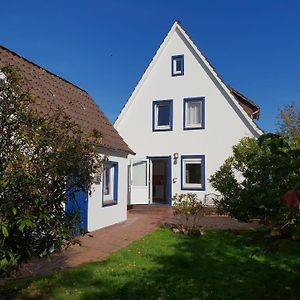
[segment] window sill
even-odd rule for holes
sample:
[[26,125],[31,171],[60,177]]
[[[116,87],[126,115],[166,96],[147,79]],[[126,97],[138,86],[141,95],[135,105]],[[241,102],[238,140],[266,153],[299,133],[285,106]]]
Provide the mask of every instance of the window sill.
[[182,188],[180,189],[184,190],[199,191],[204,191],[205,189],[203,187],[199,186],[200,187],[192,186],[182,186]]
[[118,204],[116,200],[107,200],[103,202],[102,207],[113,206]]
[[172,128],[170,127],[157,127],[152,129],[154,130],[152,131],[172,131]]
[[185,74],[181,73],[177,73],[179,74],[172,74],[172,78],[173,77],[183,76]]
[[205,129],[204,126],[200,125],[195,126],[197,125],[193,126],[184,126],[184,128],[182,129],[187,130],[198,130]]

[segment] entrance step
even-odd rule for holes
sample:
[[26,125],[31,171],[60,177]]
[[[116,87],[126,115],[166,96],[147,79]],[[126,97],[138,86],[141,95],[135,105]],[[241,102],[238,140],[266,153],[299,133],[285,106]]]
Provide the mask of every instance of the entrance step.
[[153,214],[154,212],[157,213],[161,213],[170,212],[171,214],[172,210],[171,207],[167,205],[157,204],[151,204],[149,205],[133,205],[131,210],[130,208],[130,213],[134,213],[141,214],[141,213],[145,214],[149,213]]

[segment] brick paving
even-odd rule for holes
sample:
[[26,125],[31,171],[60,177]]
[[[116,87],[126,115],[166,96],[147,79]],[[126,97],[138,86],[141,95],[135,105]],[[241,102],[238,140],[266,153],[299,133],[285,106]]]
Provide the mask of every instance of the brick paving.
[[[166,206],[158,205],[147,206],[139,205],[128,211],[128,219],[124,222],[102,229],[90,233],[80,238],[82,245],[76,245],[72,246],[66,251],[62,251],[51,256],[51,258],[43,259],[34,259],[23,267],[20,272],[20,277],[51,274],[56,271],[63,269],[77,266],[84,263],[92,262],[102,260],[107,257],[111,253],[129,245],[133,241],[142,238],[144,235],[153,231],[162,224],[168,222],[175,222],[173,217],[171,208]],[[255,224],[250,224],[240,223],[228,217],[220,216],[206,216],[200,220],[199,225],[206,227],[217,228],[243,229],[258,226]]]

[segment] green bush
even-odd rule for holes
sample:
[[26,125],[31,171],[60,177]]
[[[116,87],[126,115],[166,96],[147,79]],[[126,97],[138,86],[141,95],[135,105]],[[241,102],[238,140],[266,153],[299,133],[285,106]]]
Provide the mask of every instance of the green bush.
[[259,219],[262,223],[270,225],[280,232],[290,232],[299,225],[299,210],[288,208],[282,199],[284,193],[292,189],[299,190],[300,186],[300,148],[288,138],[280,135],[270,134],[265,134],[257,139],[251,138],[245,138],[237,145],[233,147],[233,156],[227,159],[217,172],[210,179],[212,186],[222,194],[222,197],[217,203],[218,212],[227,214],[241,221],[248,221],[252,219]]
[[67,212],[64,208],[68,193],[73,193],[90,185],[92,181],[92,173],[96,171],[100,164],[96,146],[101,134],[95,132],[90,135],[83,132],[59,107],[49,108],[49,114],[42,116],[36,113],[32,108],[35,107],[33,98],[25,88],[26,84],[13,69],[8,67],[1,70],[0,89],[0,244],[0,277],[7,276],[21,264],[34,256],[44,256],[69,244],[75,242],[72,232],[76,231],[79,218],[75,212]]
[[198,224],[199,218],[204,217],[205,209],[202,203],[200,202],[195,193],[186,193],[184,194],[175,194],[173,198],[173,213],[177,218],[179,226],[179,230],[184,233],[191,234],[196,234],[199,232],[199,228]]

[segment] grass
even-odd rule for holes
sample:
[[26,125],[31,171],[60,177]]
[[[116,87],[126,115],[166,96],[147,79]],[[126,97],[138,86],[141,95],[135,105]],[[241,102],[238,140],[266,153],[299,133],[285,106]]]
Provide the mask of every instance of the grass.
[[16,299],[79,299],[83,300],[92,299],[252,299],[300,299],[300,243],[294,241],[263,238],[261,233],[247,231],[243,232],[236,232],[217,230],[211,230],[203,237],[192,237],[177,235],[166,229],[160,229],[127,247],[113,254],[106,260],[101,262],[88,264],[46,277],[12,282],[0,290],[0,295],[15,293]]

